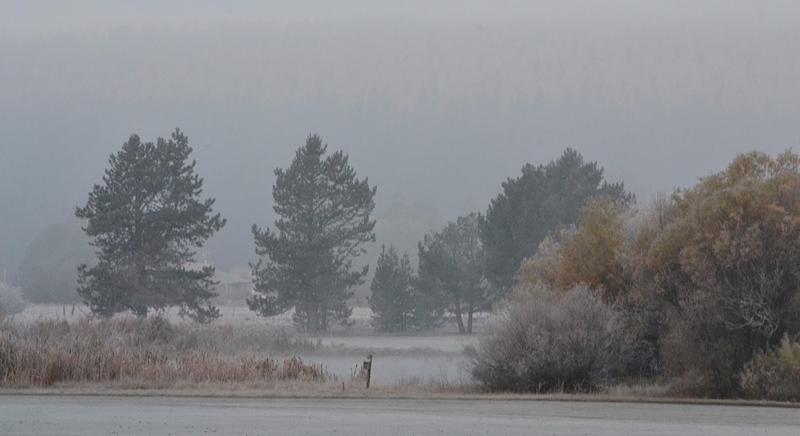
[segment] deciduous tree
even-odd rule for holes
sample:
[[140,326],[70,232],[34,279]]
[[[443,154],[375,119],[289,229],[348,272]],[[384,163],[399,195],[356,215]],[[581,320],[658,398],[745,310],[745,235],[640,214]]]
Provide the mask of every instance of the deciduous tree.
[[671,223],[654,239],[643,261],[648,274],[654,281],[651,297],[667,302],[670,336],[665,342],[665,353],[669,369],[675,374],[694,373],[700,377],[694,383],[707,389],[706,394],[729,395],[738,391],[738,375],[743,366],[756,352],[778,344],[782,336],[800,334],[800,155],[787,152],[774,158],[760,153],[741,155],[724,171],[705,178],[693,188],[677,194]]

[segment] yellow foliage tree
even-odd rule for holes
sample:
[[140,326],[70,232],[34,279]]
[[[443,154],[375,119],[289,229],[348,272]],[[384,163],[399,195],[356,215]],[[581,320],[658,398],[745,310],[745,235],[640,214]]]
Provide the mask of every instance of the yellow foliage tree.
[[743,365],[757,351],[776,344],[783,335],[800,333],[800,170],[800,156],[788,151],[774,158],[756,152],[737,157],[726,170],[703,179],[692,189],[675,194],[673,219],[652,242],[643,258],[644,267],[653,281],[654,298],[668,302],[670,339],[666,341],[668,366],[675,372],[692,371],[718,395],[729,395],[738,389],[737,376]]
[[578,228],[565,228],[549,236],[540,246],[536,256],[529,259],[522,265],[520,273],[521,283],[532,285],[541,282],[557,289],[568,290],[580,285],[585,285],[599,293],[607,301],[613,301],[625,292],[629,282],[624,266],[625,244],[626,246],[624,213],[625,209],[615,202],[597,201],[589,203],[583,210]]

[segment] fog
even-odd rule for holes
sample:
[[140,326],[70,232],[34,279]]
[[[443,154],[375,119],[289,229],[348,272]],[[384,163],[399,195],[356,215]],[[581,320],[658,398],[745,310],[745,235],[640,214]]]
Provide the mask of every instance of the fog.
[[244,265],[254,257],[250,226],[272,224],[271,195],[274,168],[286,166],[309,133],[318,132],[332,149],[345,149],[358,172],[377,185],[377,239],[411,249],[425,231],[467,211],[484,210],[504,179],[517,174],[524,162],[545,163],[570,146],[604,166],[609,180],[622,180],[642,201],[722,168],[735,154],[755,149],[773,153],[798,145],[800,138],[800,6],[790,1],[543,1],[336,1],[275,2],[147,1],[97,1],[0,2],[0,271],[13,275],[28,244],[47,226],[68,220],[102,174],[107,159],[134,131],[149,141],[180,127],[190,138],[207,193],[217,198],[217,208],[230,222],[211,242],[203,256],[223,267]]

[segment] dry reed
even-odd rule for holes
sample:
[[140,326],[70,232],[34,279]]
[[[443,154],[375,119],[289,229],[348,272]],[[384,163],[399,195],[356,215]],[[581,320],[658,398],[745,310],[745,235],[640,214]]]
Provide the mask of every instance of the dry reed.
[[84,320],[74,323],[47,320],[24,324],[0,323],[0,386],[50,386],[60,383],[89,383],[136,382],[143,387],[168,387],[185,383],[208,384],[243,384],[279,380],[323,381],[329,377],[320,365],[307,364],[295,357],[279,360],[263,356],[266,352],[285,353],[293,347],[308,347],[303,343],[293,343],[283,332],[266,329],[235,329],[224,326],[214,327],[176,326],[161,318],[144,319]]

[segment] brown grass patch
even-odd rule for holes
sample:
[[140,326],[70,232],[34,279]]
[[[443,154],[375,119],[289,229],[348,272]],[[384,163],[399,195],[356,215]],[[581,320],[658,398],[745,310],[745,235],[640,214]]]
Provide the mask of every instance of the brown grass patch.
[[8,387],[25,386],[51,386],[61,383],[112,383],[154,388],[164,388],[187,384],[243,384],[279,380],[325,381],[328,377],[321,365],[308,364],[295,357],[279,360],[263,355],[270,353],[285,353],[295,347],[305,348],[307,344],[292,342],[284,332],[271,329],[234,329],[227,326],[208,327],[176,326],[161,318],[150,319],[84,320],[71,324],[64,321],[40,321],[22,324],[6,323],[0,324],[0,385]]

